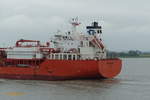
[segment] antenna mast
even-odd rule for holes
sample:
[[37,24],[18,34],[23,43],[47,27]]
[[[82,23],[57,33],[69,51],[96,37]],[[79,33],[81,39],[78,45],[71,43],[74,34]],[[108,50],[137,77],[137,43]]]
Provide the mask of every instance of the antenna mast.
[[70,23],[72,26],[72,33],[75,33],[76,31],[76,27],[80,25],[81,24],[78,20],[78,17],[74,18],[73,17]]

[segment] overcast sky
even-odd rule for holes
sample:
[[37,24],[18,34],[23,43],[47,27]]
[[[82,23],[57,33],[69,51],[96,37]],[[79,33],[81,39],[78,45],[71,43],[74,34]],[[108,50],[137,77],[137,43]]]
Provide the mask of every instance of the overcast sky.
[[[120,51],[124,51],[132,49],[137,50],[135,49],[146,51],[150,51],[150,44],[149,46],[150,40],[150,0],[0,0],[0,46],[6,46],[12,44],[17,40],[22,38],[27,39],[36,39],[46,41],[49,39],[50,35],[57,31],[58,29],[64,31],[69,27],[68,21],[73,17],[78,16],[82,24],[80,27],[85,27],[85,26],[89,24],[95,20],[101,24],[103,28],[103,40],[108,49],[113,50]],[[85,28],[78,28],[83,29]]]

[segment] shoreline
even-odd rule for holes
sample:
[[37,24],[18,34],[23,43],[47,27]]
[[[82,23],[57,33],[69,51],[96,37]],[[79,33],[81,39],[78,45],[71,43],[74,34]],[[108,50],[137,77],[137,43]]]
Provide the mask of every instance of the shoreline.
[[125,57],[117,56],[120,58],[150,58],[150,56],[134,56],[130,57],[132,56]]

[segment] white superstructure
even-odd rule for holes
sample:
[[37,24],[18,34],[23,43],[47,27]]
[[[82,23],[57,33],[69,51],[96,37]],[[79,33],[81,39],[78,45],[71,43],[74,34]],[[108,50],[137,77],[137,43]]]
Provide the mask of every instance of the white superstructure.
[[[75,53],[80,55],[80,59],[102,59],[106,58],[106,50],[103,44],[102,45],[101,36],[102,32],[101,27],[100,25],[99,27],[97,22],[93,22],[91,26],[87,26],[86,29],[87,29],[87,33],[83,34],[80,33],[80,34],[76,32],[76,27],[80,24],[77,19],[73,19],[71,25],[72,23],[73,29],[73,30],[66,33],[68,34],[64,35],[54,35],[54,36],[53,40],[51,40],[53,44],[56,47],[54,48],[58,48],[62,51],[59,52],[66,53],[66,52],[69,53]],[[77,33],[78,35],[75,34]]]
[[39,41],[29,40],[24,40],[22,39],[16,42],[16,46],[11,48],[6,49],[7,57],[7,59],[41,59],[46,58],[44,59],[49,59],[72,60],[76,60],[83,59],[81,60],[92,59],[105,59],[106,57],[106,51],[105,47],[102,43],[101,36],[102,32],[101,30],[101,26],[98,26],[98,22],[93,22],[91,26],[87,26],[86,28],[87,32],[85,34],[81,33],[79,33],[76,31],[76,27],[80,25],[80,21],[79,23],[77,17],[76,19],[72,19],[72,21],[70,22],[72,26],[72,31],[68,31],[65,35],[63,34],[55,34],[51,40],[44,45],[41,45]]

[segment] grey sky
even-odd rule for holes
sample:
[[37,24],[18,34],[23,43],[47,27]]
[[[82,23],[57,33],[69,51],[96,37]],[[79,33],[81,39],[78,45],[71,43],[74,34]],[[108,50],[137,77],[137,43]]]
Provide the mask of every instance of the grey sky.
[[150,47],[148,44],[150,41],[150,15],[149,10],[150,12],[150,5],[149,7],[150,1],[148,0],[0,0],[0,46],[10,45],[17,40],[21,38],[30,39],[38,39],[44,41],[48,40],[51,34],[55,32],[59,29],[63,31],[69,27],[68,21],[70,18],[78,16],[82,24],[81,27],[91,23],[91,21],[95,20],[100,22],[103,27],[103,38],[104,42],[108,49],[120,51],[124,50],[135,49],[147,51],[150,51]]

